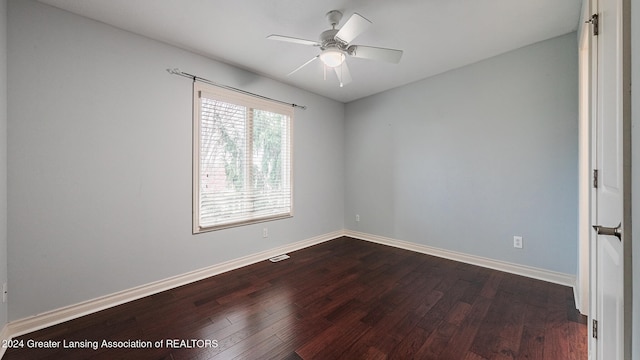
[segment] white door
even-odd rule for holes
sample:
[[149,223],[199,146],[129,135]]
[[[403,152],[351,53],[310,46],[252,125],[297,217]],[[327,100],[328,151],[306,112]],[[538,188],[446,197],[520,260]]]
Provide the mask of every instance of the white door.
[[594,37],[596,56],[595,67],[596,73],[595,84],[596,114],[595,121],[596,143],[594,148],[598,175],[596,194],[595,218],[596,224],[601,226],[598,235],[593,235],[594,243],[592,248],[595,252],[592,281],[594,312],[591,319],[597,321],[597,338],[592,337],[591,350],[598,360],[623,359],[624,355],[624,278],[624,258],[623,243],[625,228],[624,218],[625,179],[624,160],[626,155],[623,133],[625,120],[623,104],[624,95],[623,76],[623,0],[597,0],[597,18],[598,35]]

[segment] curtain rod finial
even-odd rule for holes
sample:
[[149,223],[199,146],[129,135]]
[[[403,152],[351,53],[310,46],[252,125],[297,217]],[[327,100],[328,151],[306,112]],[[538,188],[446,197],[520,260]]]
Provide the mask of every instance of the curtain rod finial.
[[166,69],[168,73],[173,74],[179,74],[182,72],[177,68],[172,68],[174,69],[167,68],[169,69]]

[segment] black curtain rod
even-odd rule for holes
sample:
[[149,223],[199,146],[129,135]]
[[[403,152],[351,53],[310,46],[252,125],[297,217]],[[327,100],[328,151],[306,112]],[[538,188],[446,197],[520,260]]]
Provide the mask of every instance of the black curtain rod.
[[196,80],[218,87],[237,92],[259,98],[276,102],[282,104],[291,106],[295,108],[300,108],[306,111],[307,106],[290,103],[278,100],[261,95],[253,93],[226,85],[219,84],[207,79],[199,77],[195,75],[183,72],[177,68],[167,69],[167,72],[174,75],[177,75]]

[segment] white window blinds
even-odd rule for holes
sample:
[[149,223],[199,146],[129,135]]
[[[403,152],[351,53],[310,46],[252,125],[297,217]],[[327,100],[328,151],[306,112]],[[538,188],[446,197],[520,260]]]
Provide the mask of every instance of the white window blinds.
[[241,225],[261,221],[292,216],[291,126],[293,114],[292,107],[197,82],[194,82],[194,209],[194,233]]

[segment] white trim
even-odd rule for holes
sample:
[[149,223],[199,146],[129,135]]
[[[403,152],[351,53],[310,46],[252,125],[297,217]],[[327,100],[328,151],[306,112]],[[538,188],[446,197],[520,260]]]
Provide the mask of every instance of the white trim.
[[426,254],[492,269],[558,284],[571,287],[575,289],[575,275],[568,274],[502,261],[457,252],[429,246],[400,240],[354,231],[346,230],[344,235],[350,237],[390,246],[412,251]]
[[268,259],[277,255],[302,249],[343,236],[343,230],[333,232],[304,240],[221,263],[208,267],[139,286],[97,298],[60,308],[11,322],[5,326],[2,339],[8,339],[35,331],[86,315],[168,290],[249,265]]
[[[590,267],[589,252],[591,237],[594,233],[591,227],[595,222],[595,190],[592,185],[593,177],[593,165],[595,165],[594,152],[591,148],[593,132],[591,121],[593,103],[590,95],[591,73],[591,45],[590,24],[581,21],[578,41],[579,67],[579,149],[578,168],[579,178],[578,191],[579,195],[578,202],[578,265],[576,277],[575,299],[578,310],[584,315],[589,315],[589,289]],[[587,18],[589,14],[585,1],[581,18]]]
[[[0,332],[0,345],[5,342],[3,341],[5,340],[10,340],[11,338],[9,331],[9,327],[7,323],[5,325]],[[0,346],[0,359],[3,357],[5,352],[7,348]]]

